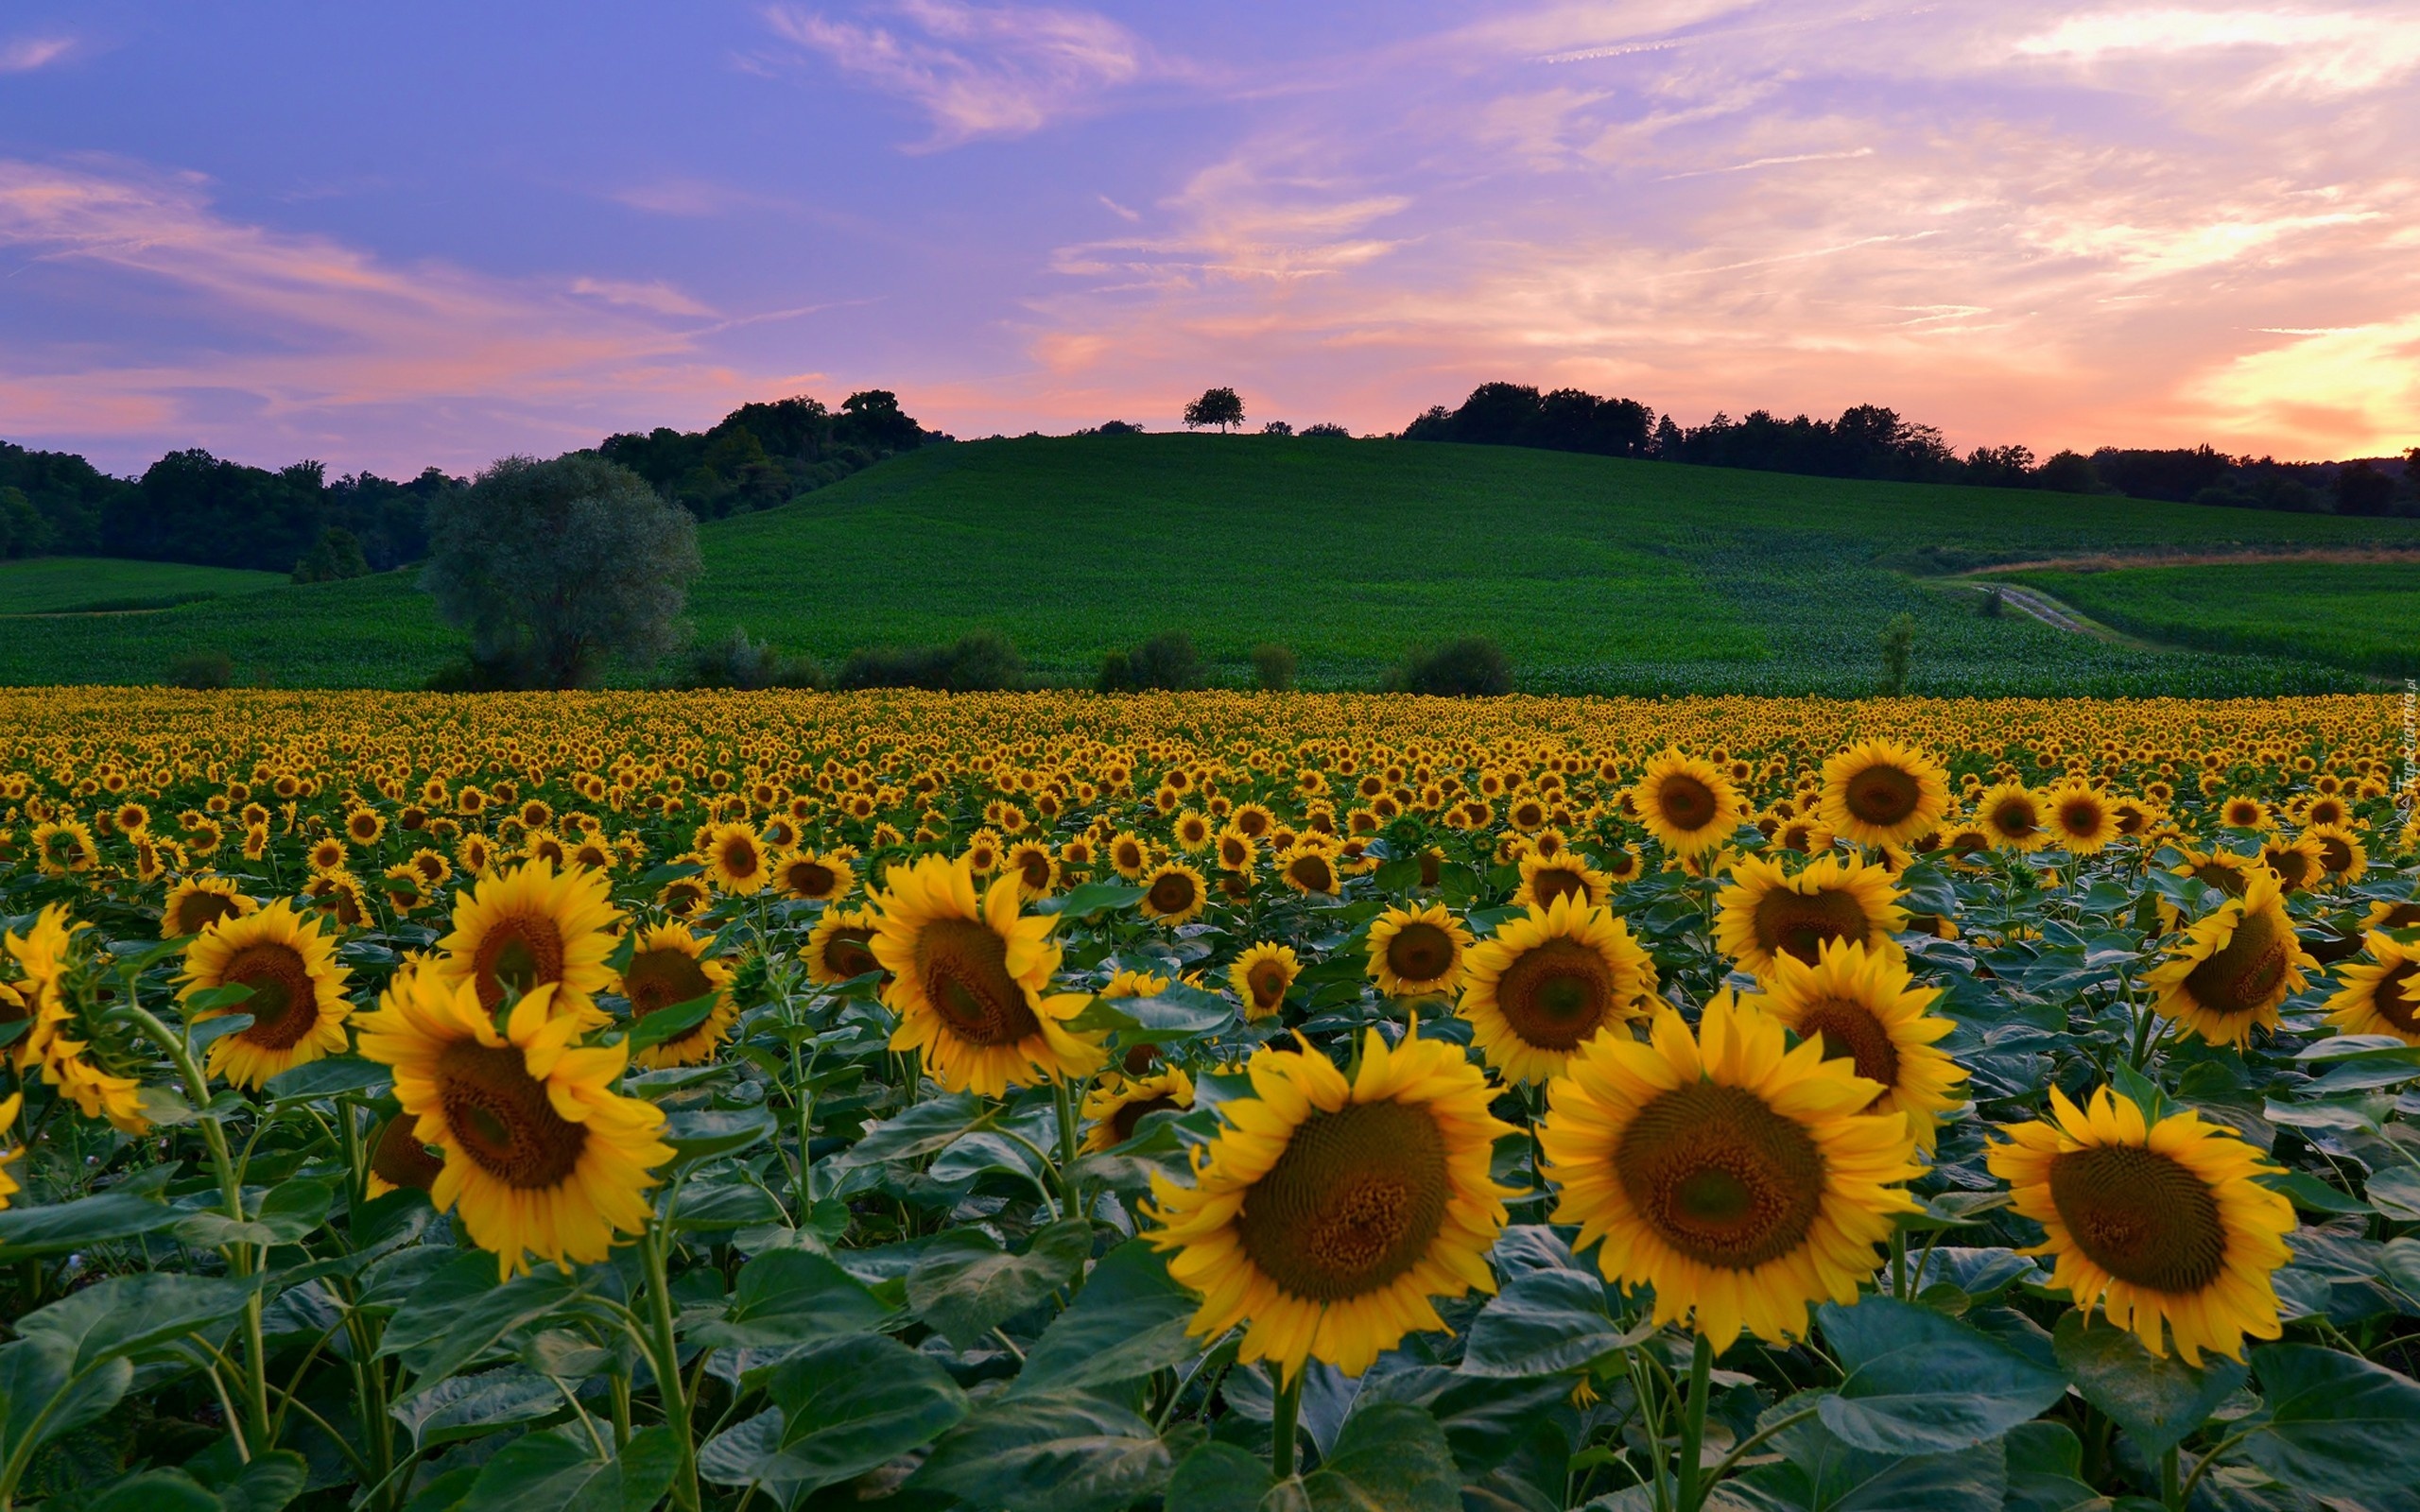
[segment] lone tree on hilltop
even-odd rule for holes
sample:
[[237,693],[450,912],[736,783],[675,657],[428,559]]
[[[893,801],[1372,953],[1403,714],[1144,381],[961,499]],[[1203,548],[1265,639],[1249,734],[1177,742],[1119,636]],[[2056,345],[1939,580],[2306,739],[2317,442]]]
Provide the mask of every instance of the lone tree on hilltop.
[[1244,404],[1235,389],[1221,387],[1209,389],[1184,408],[1183,420],[1188,429],[1216,425],[1222,435],[1245,422]]
[[422,580],[444,620],[472,633],[473,656],[489,680],[516,686],[563,688],[592,685],[614,660],[637,668],[651,665],[679,643],[687,585],[702,571],[694,519],[630,470],[593,455],[576,453],[548,462],[514,455],[494,463],[466,491],[438,498],[430,513],[431,554]]

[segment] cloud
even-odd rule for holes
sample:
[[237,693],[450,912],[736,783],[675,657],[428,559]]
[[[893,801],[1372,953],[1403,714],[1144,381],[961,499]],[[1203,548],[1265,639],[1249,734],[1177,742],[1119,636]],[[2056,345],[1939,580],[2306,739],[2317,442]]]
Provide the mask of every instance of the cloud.
[[122,452],[197,444],[243,446],[257,454],[334,448],[353,465],[474,467],[502,451],[588,444],[604,430],[751,394],[750,377],[717,365],[674,320],[714,313],[666,284],[584,277],[550,288],[433,263],[400,265],[330,238],[272,230],[221,215],[202,179],[105,159],[56,164],[0,159],[0,252],[22,262],[0,289],[57,317],[54,337],[22,318],[0,354],[0,432],[123,443]]
[[932,117],[933,136],[923,146],[929,150],[985,137],[1026,135],[1062,118],[1089,112],[1110,92],[1160,70],[1142,40],[1114,21],[1092,11],[1044,7],[968,5],[955,0],[895,0],[890,9],[903,24],[899,28],[843,20],[794,6],[772,6],[764,14],[775,34],[821,55],[846,72],[924,109]]
[[22,39],[0,45],[0,73],[18,73],[37,70],[68,56],[76,47],[75,40],[66,37]]
[[640,309],[666,317],[712,317],[716,312],[659,280],[644,283],[580,277],[571,284],[571,292],[618,305]]
[[2070,59],[2087,62],[2117,59],[2146,60],[2234,50],[2284,57],[2260,66],[2250,82],[2252,91],[2305,92],[2323,94],[2362,92],[2389,84],[2420,64],[2420,23],[2409,16],[2349,12],[2159,8],[2097,11],[2066,17],[2046,31],[2022,39],[2015,47],[2019,56]]

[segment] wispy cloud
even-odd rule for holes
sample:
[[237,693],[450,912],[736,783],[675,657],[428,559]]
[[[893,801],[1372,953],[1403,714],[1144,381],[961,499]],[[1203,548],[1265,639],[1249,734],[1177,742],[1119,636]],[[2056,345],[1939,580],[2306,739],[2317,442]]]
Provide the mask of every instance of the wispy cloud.
[[665,283],[579,277],[562,292],[437,264],[401,265],[330,238],[275,231],[221,215],[203,180],[114,161],[56,164],[0,160],[0,251],[19,260],[19,280],[108,281],[113,301],[170,315],[181,335],[154,334],[116,346],[98,334],[53,345],[15,338],[0,350],[0,425],[10,433],[104,438],[136,435],[170,444],[260,445],[275,435],[290,454],[348,438],[348,455],[412,472],[428,460],[460,468],[551,436],[562,445],[588,444],[614,422],[657,419],[675,396],[686,410],[701,391],[745,394],[748,375],[719,369],[682,326],[711,310]]
[[2357,93],[2388,85],[2420,66],[2420,21],[2389,13],[2277,9],[2196,9],[2171,7],[2102,10],[2069,16],[2016,43],[2019,56],[2067,59],[2089,62],[2115,60],[2140,61],[2233,50],[2248,52],[2262,60],[2246,85],[2251,91],[2299,91],[2319,94]]
[[22,39],[0,44],[0,73],[18,73],[34,71],[67,57],[75,50],[76,43],[72,37],[49,37]]
[[1089,10],[1010,5],[980,7],[953,0],[896,0],[887,9],[895,26],[843,19],[797,6],[773,6],[764,13],[775,34],[824,57],[844,71],[925,110],[934,131],[924,147],[946,147],[982,137],[1028,135],[1059,119],[1090,112],[1108,92],[1135,82],[1159,68],[1150,49],[1132,32],[1107,17]]

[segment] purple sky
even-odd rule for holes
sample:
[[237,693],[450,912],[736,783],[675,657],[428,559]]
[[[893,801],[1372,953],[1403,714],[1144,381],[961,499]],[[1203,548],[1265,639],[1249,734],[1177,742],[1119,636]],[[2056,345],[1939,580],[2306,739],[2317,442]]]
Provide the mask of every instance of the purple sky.
[[2394,452],[2420,437],[2420,0],[2258,7],[2038,1],[1871,7],[1825,0],[1455,5],[1427,0],[1068,7],[918,0],[362,6],[18,0],[0,10],[0,436],[132,471],[170,446],[399,472],[585,445],[614,429],[705,425],[742,400],[888,386],[924,421],[967,436],[1128,420],[1164,428],[1208,384],[1240,388],[1253,416],[1387,430],[1494,377],[1628,394],[1695,423],[1719,409],[1828,412],[1871,400],[1944,426],[1953,442],[2188,444],[2308,457]]

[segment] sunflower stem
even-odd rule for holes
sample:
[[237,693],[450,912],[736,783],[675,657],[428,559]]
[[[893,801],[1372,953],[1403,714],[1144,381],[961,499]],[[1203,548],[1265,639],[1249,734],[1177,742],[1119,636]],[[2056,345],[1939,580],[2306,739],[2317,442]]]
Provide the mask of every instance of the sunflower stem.
[[1052,1076],[1051,1082],[1059,1136],[1059,1174],[1062,1192],[1062,1217],[1087,1216],[1079,1187],[1079,1179],[1076,1175],[1078,1121],[1074,1091],[1064,1076]]
[[2161,1493],[2163,1504],[2171,1512],[2181,1512],[2182,1506],[2178,1446],[2171,1445],[2166,1450],[2161,1462]]
[[652,1366],[661,1397],[664,1416],[679,1450],[679,1466],[673,1487],[673,1502],[685,1512],[697,1512],[700,1504],[691,1416],[680,1371],[674,1311],[668,1282],[666,1248],[669,1237],[663,1218],[649,1225],[639,1246],[647,1279],[650,1311]]
[[[129,970],[124,978],[127,1013],[144,1032],[169,1055],[184,1086],[216,1172],[226,1214],[235,1224],[247,1222],[240,1177],[217,1118],[208,1110],[212,1094],[186,1036],[174,1032],[138,1002],[134,973]],[[267,1357],[261,1291],[252,1288],[245,1302],[246,1356],[243,1382],[252,1446],[264,1452],[272,1447]],[[222,1247],[233,1275],[247,1279],[258,1269],[253,1246],[237,1241]]]
[[1680,1449],[1676,1478],[1678,1512],[1699,1512],[1702,1499],[1699,1479],[1713,1353],[1709,1340],[1701,1332],[1694,1339],[1687,1392],[1680,1426]]
[[1281,1366],[1280,1383],[1274,1401],[1272,1422],[1271,1469],[1275,1479],[1282,1483],[1295,1473],[1297,1425],[1305,1367],[1299,1367],[1288,1373]]

